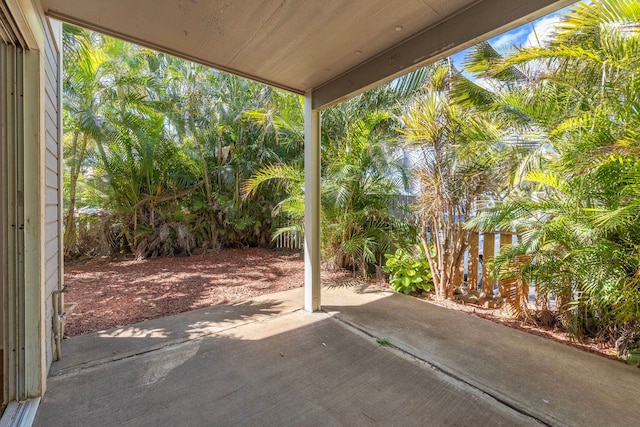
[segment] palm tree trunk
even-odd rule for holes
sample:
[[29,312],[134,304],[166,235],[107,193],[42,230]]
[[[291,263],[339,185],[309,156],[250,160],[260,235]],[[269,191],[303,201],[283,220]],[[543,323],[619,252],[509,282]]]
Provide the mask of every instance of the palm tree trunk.
[[214,212],[215,206],[215,202],[211,188],[211,180],[209,174],[208,166],[206,158],[204,154],[204,150],[200,142],[192,115],[189,116],[189,125],[193,138],[196,143],[201,162],[203,174],[203,180],[207,204],[207,214],[210,224],[210,232],[209,236],[212,247],[217,249],[218,239],[217,225]]
[[71,166],[69,190],[69,203],[65,217],[66,222],[63,240],[64,244],[64,250],[65,256],[68,256],[72,251],[76,241],[76,233],[75,212],[77,188],[77,183],[84,158],[88,138],[85,134],[83,140],[80,151],[78,150],[79,132],[75,130],[72,142],[72,147]]

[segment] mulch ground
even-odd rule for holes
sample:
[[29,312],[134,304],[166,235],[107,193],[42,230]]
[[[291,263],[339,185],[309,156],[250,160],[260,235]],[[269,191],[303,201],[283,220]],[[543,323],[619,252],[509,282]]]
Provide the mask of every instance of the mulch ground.
[[618,354],[614,347],[609,344],[590,339],[577,340],[568,333],[554,327],[547,327],[528,321],[519,320],[512,317],[507,314],[501,309],[486,309],[472,304],[466,305],[456,301],[440,300],[437,299],[431,294],[417,296],[417,297],[446,308],[464,312],[468,314],[486,319],[506,326],[524,331],[528,333],[546,338],[615,360],[623,360]]
[[[122,326],[219,304],[229,303],[249,299],[256,296],[302,287],[304,280],[304,260],[299,251],[277,251],[258,248],[224,249],[218,253],[170,258],[157,258],[142,260],[129,259],[115,260],[104,258],[65,264],[65,282],[69,289],[65,297],[67,302],[77,302],[77,306],[68,318],[65,328],[65,336],[70,337]],[[553,329],[541,327],[512,319],[497,310],[486,310],[449,301],[438,301],[428,297],[423,297],[433,303],[481,317],[611,358],[617,358],[615,351],[609,346],[591,342],[577,342],[565,333]],[[322,269],[322,282],[343,280],[352,276],[349,272],[333,272]]]
[[[226,249],[214,254],[196,255],[188,257],[156,258],[143,260],[127,259],[115,261],[104,257],[65,265],[65,284],[69,287],[64,301],[79,303],[69,317],[65,327],[65,336],[69,337],[117,327],[219,304],[228,303],[303,286],[304,278],[304,260],[299,252],[266,250],[261,248]],[[346,277],[349,273],[322,271],[322,280],[330,280]]]

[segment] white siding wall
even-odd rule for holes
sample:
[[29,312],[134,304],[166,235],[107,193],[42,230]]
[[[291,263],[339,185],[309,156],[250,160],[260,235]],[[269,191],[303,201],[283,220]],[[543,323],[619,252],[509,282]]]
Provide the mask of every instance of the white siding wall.
[[54,42],[59,35],[53,33],[49,27],[45,26],[45,35],[46,39],[45,48],[45,134],[45,208],[44,212],[45,228],[45,270],[44,274],[45,286],[45,319],[46,367],[50,366],[53,359],[54,349],[52,321],[54,315],[53,308],[53,291],[59,287],[60,275],[60,243],[59,226],[61,219],[59,202],[61,193],[59,174],[61,174],[59,157],[60,151],[59,115],[60,77],[59,69],[61,57],[58,47],[62,44]]

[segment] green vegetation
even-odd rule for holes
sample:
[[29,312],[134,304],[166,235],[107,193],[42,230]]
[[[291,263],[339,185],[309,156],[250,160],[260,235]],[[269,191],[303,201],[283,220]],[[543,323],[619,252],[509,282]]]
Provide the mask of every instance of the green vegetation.
[[[323,152],[322,185],[322,254],[325,261],[331,268],[349,268],[366,276],[375,271],[375,266],[381,264],[385,253],[410,240],[414,230],[410,225],[395,216],[392,211],[395,198],[407,185],[406,173],[399,159],[393,156],[391,141],[395,135],[393,110],[397,98],[387,85],[345,102],[324,112],[322,117],[324,129],[322,143]],[[293,228],[301,233],[304,213],[303,194],[304,177],[301,163],[270,165],[258,169],[250,179],[245,182],[245,193],[251,198],[257,190],[268,186],[285,189],[287,196],[277,204],[276,210],[286,215],[293,225],[279,230],[285,232]]]
[[640,81],[637,74],[640,64],[640,3],[633,1],[612,0],[579,5],[564,17],[554,38],[546,47],[522,49],[506,58],[486,58],[482,73],[497,79],[507,69],[517,67],[521,72],[511,89],[495,94],[492,108],[538,132],[543,144],[520,169],[522,173],[509,197],[471,222],[475,227],[486,230],[515,228],[520,231],[521,240],[495,259],[495,273],[501,277],[518,277],[521,285],[535,285],[545,309],[552,294],[556,297],[558,324],[578,337],[592,337],[611,342],[621,354],[630,354],[631,350],[640,346],[640,162],[640,114]]
[[[518,233],[518,243],[504,247],[494,260],[485,259],[496,277],[524,289],[535,287],[537,296],[535,308],[525,299],[512,302],[518,315],[557,326],[580,338],[589,337],[612,343],[636,364],[640,345],[640,65],[640,3],[628,0],[608,0],[577,5],[563,17],[552,39],[541,46],[521,48],[503,56],[486,42],[469,51],[462,71],[444,60],[322,112],[322,257],[332,268],[348,268],[366,277],[378,272],[384,261],[393,288],[404,293],[433,289],[439,298],[451,299],[462,280],[461,267],[471,231]],[[65,248],[67,256],[130,251],[140,257],[183,254],[228,246],[269,245],[275,235],[295,231],[303,234],[304,197],[302,100],[297,96],[81,30],[65,26],[64,53],[66,208]],[[409,191],[411,181],[418,188],[415,224],[398,216],[397,198]],[[77,211],[101,208],[105,215],[85,218]],[[407,152],[420,159],[407,163]],[[419,256],[407,248],[420,247]]]
[[377,338],[376,341],[380,346],[387,347],[391,346],[390,342],[388,339],[384,338]]
[[398,292],[406,294],[412,293],[419,290],[427,292],[433,290],[432,277],[428,259],[422,252],[415,255],[406,251],[405,249],[399,248],[392,254],[385,254],[386,262],[383,268],[385,272],[389,274],[389,281],[391,288]]
[[[464,96],[468,96],[471,83],[446,61],[429,68],[426,78],[421,90],[405,108],[402,115],[402,140],[405,145],[421,154],[422,161],[416,171],[421,190],[418,200],[418,209],[421,226],[421,241],[432,271],[435,290],[438,297],[452,299],[455,285],[462,281],[460,266],[468,245],[469,231],[463,227],[465,219],[470,218],[479,208],[479,202],[505,192],[504,178],[517,158],[517,147],[504,144],[507,128],[496,113],[472,105],[464,100]],[[437,239],[430,230],[439,234]]]
[[[140,258],[167,255],[189,254],[194,250],[215,250],[227,246],[268,245],[276,235],[294,230],[302,233],[303,201],[303,130],[302,101],[300,97],[106,37],[65,26],[65,53],[64,97],[65,107],[66,215],[65,246],[67,256],[104,253],[133,252]],[[400,243],[411,239],[412,228],[391,213],[395,197],[408,184],[402,165],[393,156],[389,142],[395,138],[396,93],[387,85],[330,109],[323,113],[323,256],[335,268],[350,268],[362,275],[374,274],[385,253]],[[74,218],[85,209],[102,209],[103,217]]]
[[[222,246],[269,245],[274,219],[272,209],[284,193],[257,191],[250,200],[242,200],[242,185],[262,165],[302,162],[302,115],[299,98],[267,87],[112,39],[66,26],[64,37],[65,72],[64,76],[66,191],[66,215],[65,246],[67,256],[131,251],[141,257],[190,253],[193,249],[216,250]],[[103,217],[80,218],[80,230],[75,228],[74,211],[86,207],[103,209]],[[281,124],[292,123],[288,129]]]

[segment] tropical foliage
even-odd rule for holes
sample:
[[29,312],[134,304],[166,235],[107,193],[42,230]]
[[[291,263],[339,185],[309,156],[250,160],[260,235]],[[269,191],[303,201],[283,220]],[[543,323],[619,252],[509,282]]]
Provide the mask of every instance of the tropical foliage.
[[[184,254],[197,250],[216,250],[223,246],[268,245],[277,234],[295,231],[302,233],[303,201],[303,173],[302,162],[303,136],[302,98],[116,40],[66,26],[65,37],[65,77],[64,81],[67,184],[66,255],[130,251],[141,257]],[[388,85],[323,113],[323,252],[325,260],[336,268],[348,267],[365,275],[375,272],[385,253],[410,234],[410,227],[391,213],[395,197],[407,183],[402,169],[387,144],[394,133],[392,108],[396,106],[394,95]],[[87,208],[99,208],[107,214],[100,219],[76,217]]]
[[398,292],[409,294],[418,291],[429,291],[433,289],[432,277],[428,260],[423,251],[418,250],[416,254],[409,252],[402,248],[398,248],[394,254],[385,254],[386,261],[383,270],[389,274],[389,281],[391,288]]
[[455,285],[462,284],[463,279],[461,266],[468,246],[469,232],[464,226],[464,221],[470,218],[481,207],[480,202],[489,198],[496,198],[506,192],[505,179],[517,158],[516,153],[518,147],[504,143],[507,128],[494,111],[486,111],[467,102],[463,95],[469,95],[470,82],[453,67],[450,61],[444,61],[429,68],[429,73],[420,93],[406,107],[401,118],[403,141],[422,157],[415,170],[420,183],[419,206],[422,245],[430,264],[437,297],[453,299]]
[[[401,155],[394,152],[390,143],[394,134],[394,118],[392,111],[396,106],[394,93],[386,85],[324,111],[322,117],[324,131],[322,137],[322,228],[321,232],[322,254],[325,263],[332,268],[349,268],[365,276],[374,273],[383,261],[383,255],[411,238],[413,230],[411,226],[396,216],[393,211],[396,198],[408,185]],[[276,211],[287,215],[291,225],[279,229],[277,233],[295,230],[301,232],[304,212],[303,193],[304,172],[300,163],[267,165],[257,170],[245,185],[246,194],[251,197],[257,189],[270,185],[287,190],[287,195],[276,207]]]
[[[64,39],[65,71],[64,77],[66,192],[66,210],[65,246],[67,255],[130,251],[141,257],[161,255],[188,254],[194,249],[216,250],[222,246],[269,245],[271,237],[274,206],[282,196],[279,192],[258,191],[251,200],[242,200],[242,184],[260,166],[300,161],[302,145],[300,101],[298,97],[178,59],[72,27],[65,27]],[[83,212],[98,210],[105,215],[86,218]]]
[[494,78],[511,66],[523,70],[521,84],[495,98],[503,109],[508,109],[544,135],[544,153],[535,166],[529,165],[517,190],[509,198],[474,221],[475,226],[484,229],[517,227],[522,238],[496,259],[495,272],[503,277],[520,276],[524,285],[534,285],[539,293],[555,296],[559,323],[576,336],[590,336],[611,341],[621,353],[627,353],[640,343],[640,162],[640,114],[640,81],[637,74],[640,64],[640,5],[637,1],[609,0],[578,5],[562,19],[555,36],[547,46],[522,49],[506,58],[490,60],[484,70]]

